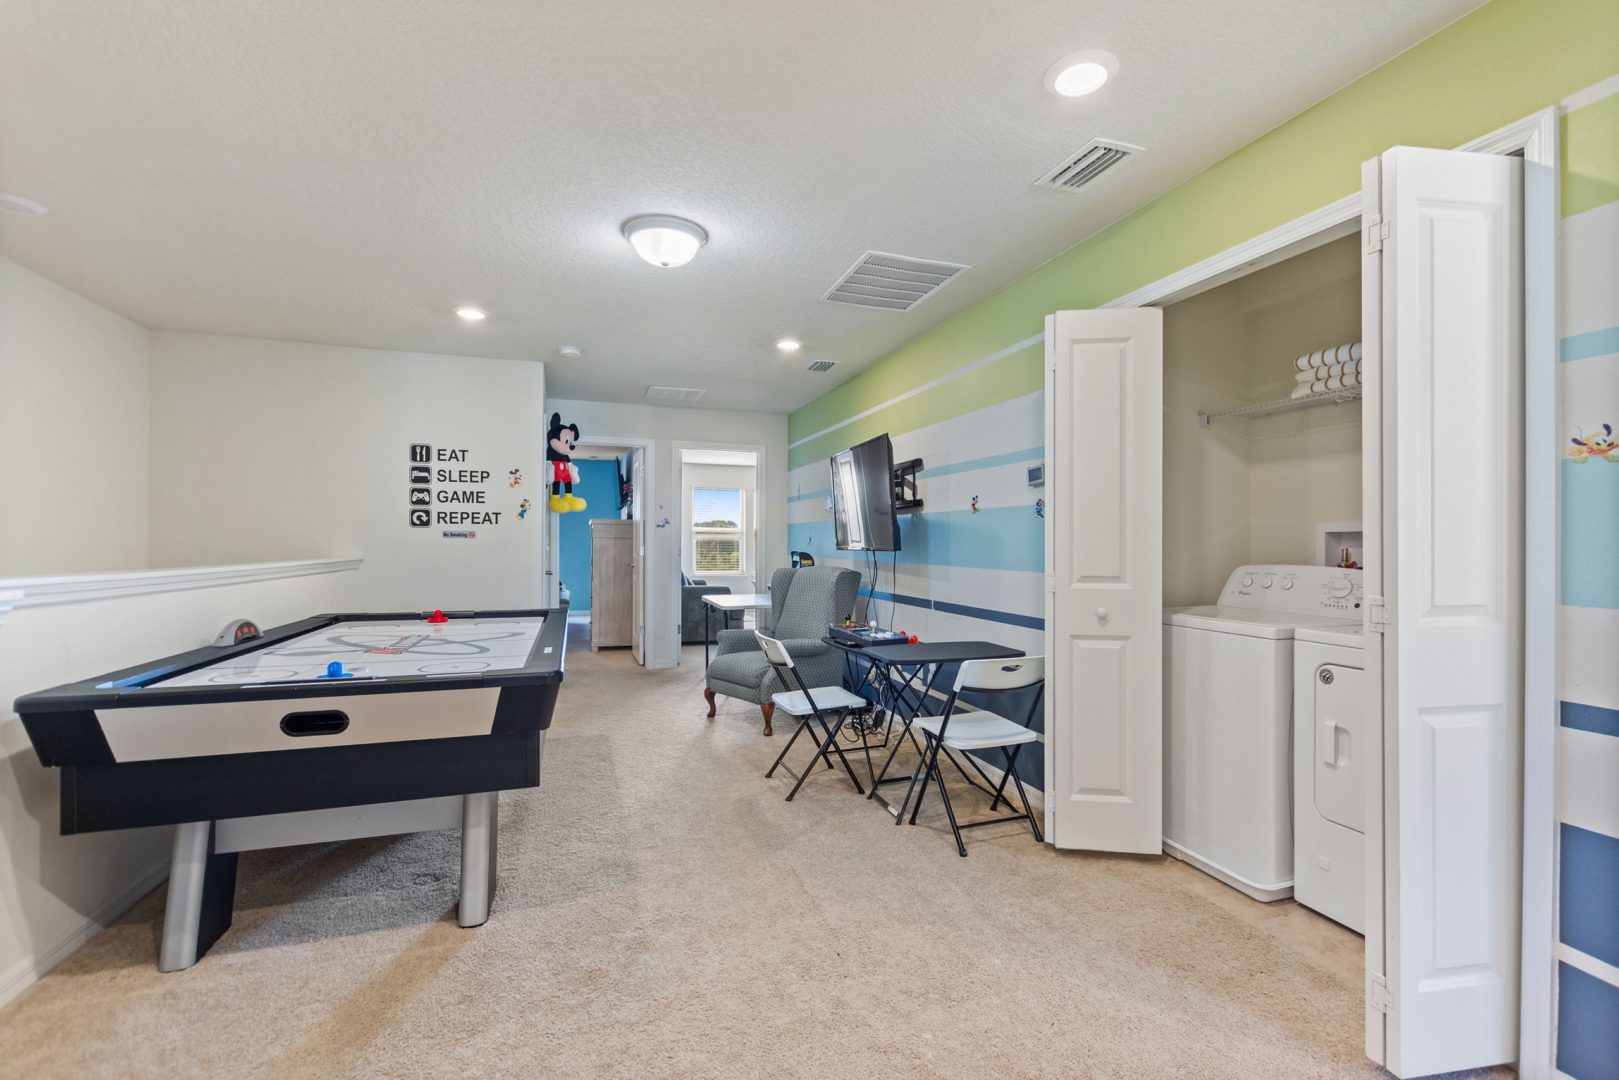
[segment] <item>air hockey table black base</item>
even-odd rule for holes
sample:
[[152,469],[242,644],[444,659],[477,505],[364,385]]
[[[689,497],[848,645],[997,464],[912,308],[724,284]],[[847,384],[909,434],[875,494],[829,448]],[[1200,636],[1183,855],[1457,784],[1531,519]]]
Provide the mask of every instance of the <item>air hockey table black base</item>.
[[[544,742],[562,677],[566,609],[452,613],[435,628],[420,613],[324,615],[279,627],[245,643],[197,650],[19,699],[15,707],[43,764],[61,769],[61,832],[65,834],[159,825],[176,827],[159,968],[172,972],[193,965],[231,924],[238,852],[282,846],[452,828],[461,829],[459,925],[470,928],[487,921],[494,892],[500,791],[538,786]],[[348,658],[348,675],[309,677],[333,656]],[[494,656],[493,637],[508,654],[488,661],[465,656]]]

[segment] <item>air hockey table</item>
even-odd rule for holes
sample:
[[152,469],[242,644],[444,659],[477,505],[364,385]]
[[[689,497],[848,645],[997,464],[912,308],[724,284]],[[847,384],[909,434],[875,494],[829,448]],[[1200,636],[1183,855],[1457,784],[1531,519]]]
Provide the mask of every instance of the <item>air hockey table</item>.
[[60,769],[62,834],[171,825],[175,831],[159,969],[172,972],[194,964],[231,924],[238,852],[298,844],[460,827],[461,853],[458,923],[467,928],[486,922],[495,886],[499,792],[538,786],[543,745],[563,675],[566,609],[322,615],[19,698],[14,706],[42,764]]

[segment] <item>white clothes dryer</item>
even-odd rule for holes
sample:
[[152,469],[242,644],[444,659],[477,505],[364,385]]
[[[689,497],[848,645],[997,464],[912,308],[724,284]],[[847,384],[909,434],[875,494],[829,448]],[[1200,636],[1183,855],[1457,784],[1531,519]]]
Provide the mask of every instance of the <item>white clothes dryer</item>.
[[1335,629],[1299,629],[1294,636],[1294,839],[1295,897],[1299,902],[1360,933],[1365,933],[1365,815],[1370,763],[1365,758],[1365,715],[1364,632],[1361,625]]

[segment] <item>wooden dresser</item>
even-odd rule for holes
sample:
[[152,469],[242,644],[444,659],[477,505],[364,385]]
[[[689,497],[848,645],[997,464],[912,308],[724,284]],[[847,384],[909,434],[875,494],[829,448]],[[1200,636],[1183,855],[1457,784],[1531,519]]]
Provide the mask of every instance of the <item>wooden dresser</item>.
[[633,541],[634,522],[615,519],[590,520],[592,549],[591,576],[591,645],[593,650],[609,647],[634,645],[633,601],[635,572]]

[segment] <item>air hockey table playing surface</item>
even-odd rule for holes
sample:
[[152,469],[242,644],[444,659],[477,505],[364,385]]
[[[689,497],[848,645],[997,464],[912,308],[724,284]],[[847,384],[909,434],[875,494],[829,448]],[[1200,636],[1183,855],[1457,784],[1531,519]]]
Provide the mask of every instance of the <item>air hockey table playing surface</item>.
[[438,623],[423,613],[325,614],[274,628],[246,641],[204,647],[21,697],[14,706],[42,764],[60,769],[62,834],[162,825],[176,826],[160,968],[189,967],[229,925],[237,851],[452,827],[462,829],[461,925],[478,925],[487,918],[494,885],[499,792],[538,786],[543,745],[563,676],[566,608],[454,612]]
[[526,666],[545,623],[545,618],[495,618],[454,619],[444,624],[425,624],[420,618],[408,621],[346,621],[304,634],[240,657],[220,661],[152,684],[171,688],[230,686],[303,682],[332,678],[327,674],[330,663],[340,663],[346,673],[338,677],[368,680],[414,676],[430,677],[508,671]]

